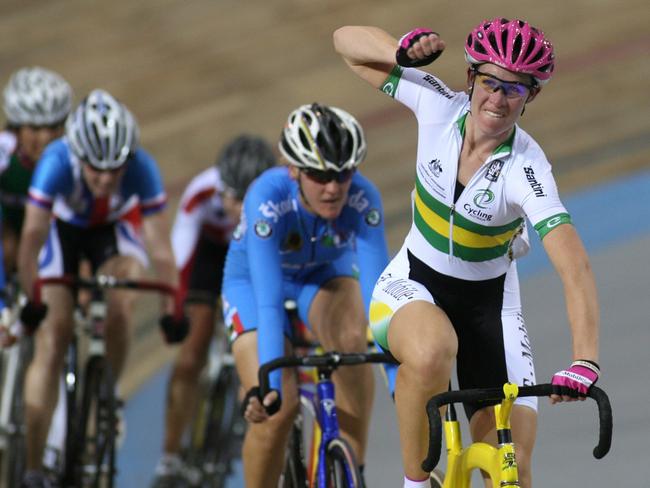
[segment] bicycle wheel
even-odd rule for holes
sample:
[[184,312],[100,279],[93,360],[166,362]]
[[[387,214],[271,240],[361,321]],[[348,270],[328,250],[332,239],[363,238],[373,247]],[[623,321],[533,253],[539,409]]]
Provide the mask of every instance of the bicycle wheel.
[[115,473],[116,405],[113,374],[104,357],[100,356],[93,356],[88,359],[85,371],[79,428],[77,437],[78,443],[76,454],[77,465],[76,470],[76,487],[83,487],[112,488]]
[[363,488],[361,479],[361,475],[353,452],[348,443],[343,439],[334,439],[328,443],[326,451],[325,458],[327,477],[327,486],[318,488]]
[[430,474],[430,480],[431,488],[442,488],[444,483],[444,473],[440,470],[436,468]]
[[10,351],[11,356],[6,364],[7,368],[6,374],[13,375],[13,378],[6,378],[5,381],[12,381],[12,387],[2,393],[12,395],[9,419],[6,429],[7,443],[3,457],[6,457],[6,466],[3,471],[6,477],[7,486],[12,487],[20,486],[26,465],[25,452],[24,399],[23,394],[24,377],[33,352],[33,343],[31,338],[22,338],[14,350]]
[[285,459],[285,464],[280,484],[280,488],[304,488],[308,487],[306,470],[304,462],[303,439],[302,422],[301,415],[298,415],[291,431]]
[[199,410],[192,429],[192,438],[188,449],[184,455],[189,466],[197,471],[197,480],[191,480],[195,486],[220,488],[225,485],[226,478],[232,472],[232,461],[240,455],[243,436],[245,429],[245,423],[239,412],[239,382],[235,368],[231,365],[224,365],[221,370],[216,380],[209,388],[207,397],[202,400]]

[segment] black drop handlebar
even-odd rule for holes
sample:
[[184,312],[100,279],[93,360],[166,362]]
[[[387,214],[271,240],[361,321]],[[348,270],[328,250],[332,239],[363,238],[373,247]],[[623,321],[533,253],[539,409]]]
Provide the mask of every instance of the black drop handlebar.
[[270,391],[269,376],[272,371],[282,368],[293,367],[314,367],[336,369],[340,366],[357,365],[371,363],[390,363],[395,362],[388,355],[381,353],[340,353],[332,351],[321,354],[302,356],[284,356],[268,362],[260,366],[258,373],[258,379],[260,387],[260,395],[263,399]]
[[[428,401],[426,408],[429,421],[429,444],[427,457],[422,463],[422,469],[427,472],[431,472],[436,466],[440,459],[442,436],[442,421],[439,409],[445,405],[453,403],[470,403],[484,401],[496,401],[504,398],[503,388],[490,388],[488,389],[473,389],[444,392],[433,397]],[[595,400],[598,406],[599,420],[599,439],[598,444],[593,450],[593,454],[596,459],[602,459],[609,451],[611,446],[612,432],[612,412],[608,395],[601,389],[592,385],[587,396]],[[518,397],[537,396],[535,397],[550,396],[553,392],[552,384],[541,384],[539,385],[519,387]]]
[[106,275],[97,275],[91,278],[85,278],[69,275],[65,275],[57,277],[40,278],[35,281],[33,287],[33,301],[39,305],[41,302],[41,295],[42,287],[46,285],[62,285],[74,288],[79,288],[95,290],[110,289],[128,289],[142,291],[152,291],[168,295],[174,298],[174,318],[181,318],[183,315],[183,308],[178,289],[168,284],[157,281],[147,280],[121,279]]

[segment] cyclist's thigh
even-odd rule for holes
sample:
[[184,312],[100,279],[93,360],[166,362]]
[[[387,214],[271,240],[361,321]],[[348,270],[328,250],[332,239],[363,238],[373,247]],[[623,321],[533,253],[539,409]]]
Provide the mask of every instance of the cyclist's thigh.
[[339,276],[325,281],[318,288],[315,294],[312,293],[314,283],[309,283],[301,292],[299,296],[299,310],[308,300],[305,295],[313,295],[308,310],[309,324],[320,342],[327,349],[348,350],[365,350],[367,342],[366,329],[366,321],[360,287],[358,281],[348,276]]
[[[237,338],[246,333],[256,330],[258,326],[257,305],[255,301],[255,294],[251,283],[246,280],[234,280],[234,279],[224,284],[222,296],[223,317],[225,326],[231,343],[234,343]],[[283,326],[285,337],[291,337],[292,334],[288,318],[285,315]],[[295,298],[288,289],[285,294],[285,298]]]
[[[259,384],[258,377],[259,361],[257,349],[257,332],[253,330],[239,336],[234,342],[232,346],[232,350],[237,370],[243,388],[246,392],[251,388]],[[284,369],[282,375],[283,401],[283,405],[293,405],[297,403],[297,384],[295,372],[291,369]],[[290,353],[291,348],[289,342],[285,341],[285,354]]]
[[192,254],[192,258],[184,268],[180,270],[181,290],[185,299],[186,303],[200,303],[216,307],[221,290],[224,264],[228,246],[221,243],[214,242],[204,235],[201,235]]
[[188,355],[199,356],[201,360],[205,359],[215,327],[216,309],[221,289],[224,261],[227,250],[227,245],[217,243],[201,235],[192,254],[192,258],[185,268],[180,271],[180,286],[188,317],[191,325],[188,337],[184,340],[181,351],[181,356]]
[[48,306],[47,315],[37,330],[35,337],[35,345],[34,360],[38,362],[43,358],[54,358],[57,362],[61,362],[66,348],[72,337],[74,329],[73,312],[74,300],[71,292],[66,286],[44,286],[42,290],[42,299]]
[[356,256],[349,251],[332,262],[321,266],[313,271],[306,277],[298,282],[292,283],[292,293],[296,298],[300,319],[313,331],[313,321],[325,314],[334,313],[342,313],[338,310],[326,310],[330,304],[339,307],[338,303],[344,302],[346,307],[352,307],[352,311],[355,315],[363,317],[364,312],[362,299],[358,281],[355,277]]
[[456,348],[456,338],[451,324],[445,312],[441,309],[425,286],[409,277],[409,264],[403,249],[391,262],[379,278],[373,292],[370,308],[370,324],[375,340],[384,350],[389,351],[401,362],[405,359],[411,357],[414,352],[423,348],[433,352],[440,346]]
[[204,303],[200,303],[192,302],[185,305],[186,313],[190,322],[189,334],[182,343],[180,357],[188,355],[202,363],[205,362],[215,328],[216,312],[215,307]]

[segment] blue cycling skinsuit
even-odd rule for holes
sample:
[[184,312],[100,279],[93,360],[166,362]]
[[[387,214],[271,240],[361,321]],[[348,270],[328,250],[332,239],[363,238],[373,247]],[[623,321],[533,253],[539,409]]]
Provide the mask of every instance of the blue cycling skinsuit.
[[[290,177],[288,168],[280,167],[265,171],[250,187],[245,198],[241,221],[233,236],[225,264],[222,303],[224,310],[224,319],[232,341],[246,331],[257,330],[259,362],[263,364],[284,354],[284,336],[292,337],[284,305],[286,299],[296,300],[301,319],[306,323],[310,305],[318,290],[328,281],[336,277],[358,277],[366,311],[369,305],[375,282],[389,261],[384,233],[383,212],[379,192],[370,181],[357,172],[353,177],[345,206],[336,220],[325,220],[307,211],[300,201],[298,183]],[[271,388],[280,391],[280,371],[275,371],[271,377]]]
[[95,198],[82,177],[82,162],[71,153],[65,137],[48,144],[35,170],[29,191],[29,203],[51,211],[54,215],[47,241],[39,255],[39,276],[58,276],[64,273],[75,273],[80,253],[91,259],[94,270],[112,255],[130,255],[146,266],[148,261],[140,235],[141,218],[163,211],[167,199],[159,170],[153,158],[142,149],[138,149],[126,165],[118,189],[114,194],[104,198]]

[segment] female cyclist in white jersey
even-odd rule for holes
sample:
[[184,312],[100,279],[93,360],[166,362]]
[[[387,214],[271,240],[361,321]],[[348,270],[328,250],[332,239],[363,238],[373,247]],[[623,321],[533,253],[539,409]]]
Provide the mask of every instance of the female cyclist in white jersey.
[[[497,18],[479,23],[468,36],[465,47],[468,93],[452,91],[433,75],[413,68],[431,63],[446,47],[439,35],[427,29],[415,29],[398,41],[380,28],[351,26],[339,28],[334,34],[335,47],[355,74],[412,109],[417,118],[419,135],[413,207],[413,224],[402,248],[380,278],[374,290],[370,318],[376,340],[401,363],[394,387],[405,473],[404,487],[429,487],[427,476],[419,464],[426,454],[426,401],[432,396],[447,389],[455,360],[461,388],[499,386],[507,380],[526,385],[535,382],[532,354],[523,321],[514,259],[527,251],[528,237],[524,217],[532,223],[563,282],[573,343],[573,364],[552,376],[557,392],[552,402],[582,398],[597,378],[599,312],[595,284],[586,251],[558,197],[550,165],[537,143],[516,124],[528,103],[534,100],[554,71],[553,46],[542,32],[523,21]],[[530,460],[536,433],[536,403],[521,401],[513,409],[512,422],[522,486],[531,485]],[[491,408],[466,404],[473,440],[496,443]]]

